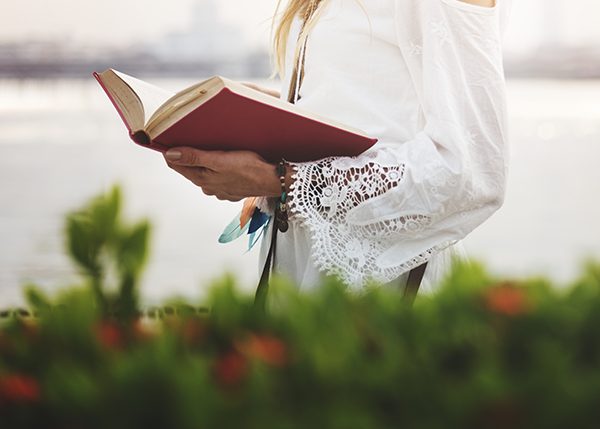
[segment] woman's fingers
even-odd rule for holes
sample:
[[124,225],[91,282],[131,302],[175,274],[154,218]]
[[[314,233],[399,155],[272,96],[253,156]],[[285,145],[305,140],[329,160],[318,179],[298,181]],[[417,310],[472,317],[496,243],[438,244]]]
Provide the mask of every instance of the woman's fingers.
[[192,167],[176,165],[167,161],[167,165],[172,169],[186,178],[198,186],[206,185],[206,181],[207,177],[212,171],[208,169],[203,167]]
[[246,197],[231,194],[223,191],[212,184],[210,179],[214,174],[213,170],[201,167],[195,167],[181,166],[170,163],[167,163],[169,167],[183,176],[199,187],[205,195],[211,196],[215,196],[217,199],[235,202],[241,200]]
[[165,153],[165,160],[170,167],[202,188],[204,192],[230,201],[236,201],[248,196],[268,195],[273,196],[280,194],[280,186],[278,178],[275,172],[275,166],[266,161],[257,153],[249,151],[205,151],[187,147],[176,147]]
[[225,201],[236,202],[242,200],[244,197],[232,195],[214,188],[209,186],[210,187],[200,187],[203,193],[208,196],[213,196],[220,200]]
[[164,155],[165,158],[168,163],[181,166],[214,168],[221,164],[219,161],[222,156],[223,152],[219,151],[205,151],[188,147],[176,147],[168,150]]

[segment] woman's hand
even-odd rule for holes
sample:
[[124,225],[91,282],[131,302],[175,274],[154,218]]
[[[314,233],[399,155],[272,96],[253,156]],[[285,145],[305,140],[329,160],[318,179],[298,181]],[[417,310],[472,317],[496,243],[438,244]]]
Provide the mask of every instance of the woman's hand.
[[[205,151],[187,147],[170,148],[164,155],[168,166],[182,175],[201,188],[206,195],[212,195],[221,200],[238,201],[246,197],[255,196],[275,197],[281,195],[281,186],[276,170],[276,165],[268,163],[256,153],[249,151]],[[291,171],[288,171],[287,184],[291,184]]]

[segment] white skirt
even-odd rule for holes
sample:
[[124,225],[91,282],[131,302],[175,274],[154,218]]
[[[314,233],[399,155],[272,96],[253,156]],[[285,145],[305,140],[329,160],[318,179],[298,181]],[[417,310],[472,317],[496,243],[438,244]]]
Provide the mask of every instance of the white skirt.
[[[288,231],[284,233],[278,232],[275,258],[274,271],[278,274],[287,277],[295,283],[300,291],[306,291],[318,288],[325,274],[317,268],[311,256],[311,243],[308,229],[290,219]],[[467,256],[462,243],[459,242],[432,256],[428,264],[418,294],[429,294],[435,292],[439,287],[441,281],[449,271],[455,258],[465,260]],[[262,239],[259,258],[259,277],[263,270],[271,241],[272,225],[269,226]],[[392,287],[403,288],[408,278],[408,273],[404,273],[398,278],[388,283],[383,284],[382,287]]]

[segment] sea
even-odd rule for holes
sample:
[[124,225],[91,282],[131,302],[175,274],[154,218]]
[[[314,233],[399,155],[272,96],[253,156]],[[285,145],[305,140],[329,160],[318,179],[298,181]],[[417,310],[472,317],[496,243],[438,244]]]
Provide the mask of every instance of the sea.
[[[238,213],[241,203],[223,202],[204,195],[200,190],[168,168],[159,154],[138,147],[129,141],[121,121],[96,83],[91,79],[37,80],[0,79],[0,309],[23,304],[23,285],[34,284],[51,293],[80,281],[79,274],[65,252],[64,229],[65,215],[81,206],[90,198],[119,183],[125,194],[124,215],[131,221],[148,218],[153,226],[149,261],[141,282],[141,299],[150,305],[174,297],[201,299],[213,283],[227,272],[237,277],[240,289],[250,291],[255,288],[258,278],[258,246],[249,252],[244,238],[228,244],[218,244],[217,239],[226,224]],[[504,206],[463,241],[470,258],[483,262],[493,274],[509,278],[546,276],[562,288],[576,279],[587,260],[600,261],[600,80],[560,80],[510,79],[508,83],[511,153],[508,191]],[[176,91],[193,82],[185,79],[153,79],[152,83]],[[278,88],[277,82],[256,81],[263,85]]]

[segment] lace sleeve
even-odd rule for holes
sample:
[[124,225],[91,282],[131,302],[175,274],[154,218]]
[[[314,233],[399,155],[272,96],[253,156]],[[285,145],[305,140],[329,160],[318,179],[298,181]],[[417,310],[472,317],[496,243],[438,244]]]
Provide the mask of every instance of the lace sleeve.
[[313,259],[321,270],[337,275],[349,285],[359,287],[369,280],[387,282],[428,260],[435,253],[463,238],[497,210],[503,202],[507,168],[506,111],[501,46],[501,20],[498,6],[491,8],[469,5],[458,0],[429,0],[415,1],[395,0],[397,40],[419,97],[425,126],[412,140],[383,146],[378,145],[357,158],[342,157],[325,159],[315,162],[293,163],[295,183],[290,191],[292,216],[310,230]]

